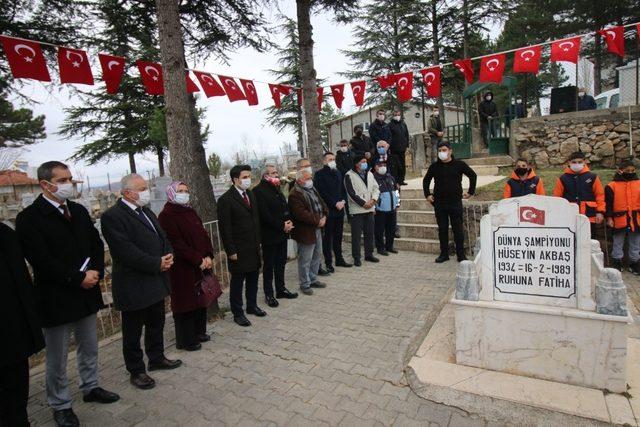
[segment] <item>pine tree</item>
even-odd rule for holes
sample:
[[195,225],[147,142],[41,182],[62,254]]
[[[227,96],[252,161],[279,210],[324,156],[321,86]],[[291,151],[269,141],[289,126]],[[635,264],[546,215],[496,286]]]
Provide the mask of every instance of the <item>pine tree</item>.
[[221,159],[219,155],[215,153],[211,153],[208,158],[207,160],[207,164],[210,172],[210,175],[216,178],[218,178],[219,177],[221,173],[222,163]]
[[335,108],[328,102],[324,102],[323,105],[320,116],[321,126],[321,140],[324,147],[328,150],[329,148],[329,130],[326,125],[328,123],[341,118],[344,117],[344,113],[336,108]]
[[0,90],[0,148],[11,147],[20,147],[24,145],[32,144],[46,137],[44,123],[44,115],[33,117],[33,111],[27,108],[21,108],[15,109],[12,103],[6,100],[4,95],[4,91]]

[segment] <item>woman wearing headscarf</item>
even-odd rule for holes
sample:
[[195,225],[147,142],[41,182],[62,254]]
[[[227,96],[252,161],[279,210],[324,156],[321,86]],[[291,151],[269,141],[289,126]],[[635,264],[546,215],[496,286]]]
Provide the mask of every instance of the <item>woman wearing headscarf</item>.
[[204,227],[201,219],[189,203],[189,187],[183,182],[176,181],[167,186],[166,192],[168,200],[158,218],[161,225],[168,237],[174,250],[174,264],[170,270],[171,290],[171,306],[175,324],[177,348],[189,351],[199,350],[202,342],[210,341],[210,336],[206,334],[206,307],[199,306],[196,297],[196,284],[202,279],[204,271],[212,268],[212,262],[213,250],[210,237]]

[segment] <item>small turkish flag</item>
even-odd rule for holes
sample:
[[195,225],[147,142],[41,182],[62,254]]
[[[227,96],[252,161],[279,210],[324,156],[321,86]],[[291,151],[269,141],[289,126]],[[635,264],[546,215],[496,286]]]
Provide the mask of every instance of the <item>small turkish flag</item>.
[[362,106],[364,102],[364,98],[366,85],[366,81],[362,80],[362,81],[351,82],[350,84],[354,100],[356,106]]
[[21,39],[17,39],[5,36],[0,36],[0,40],[9,63],[12,74],[14,78],[27,78],[42,81],[50,82],[51,80],[46,63],[46,61],[41,49],[39,43]]
[[243,79],[239,79],[240,83],[241,84],[247,99],[248,105],[253,106],[258,105],[259,103],[257,92],[254,83],[250,80]]
[[303,102],[303,92],[302,88],[297,88],[296,91],[297,101],[299,106],[302,106]]
[[436,66],[428,68],[420,70],[423,77],[423,82],[428,96],[436,98],[441,96],[441,70],[440,66]]
[[240,88],[233,78],[221,75],[218,75],[224,89],[230,102],[233,102],[241,100],[247,100],[245,95]]
[[454,60],[453,62],[454,66],[460,71],[461,71],[463,75],[466,82],[470,84],[473,83],[474,76],[474,72],[473,65],[471,60],[467,58],[468,59]]
[[391,87],[392,85],[396,83],[396,75],[394,74],[387,74],[389,75],[376,77],[376,79],[382,89],[386,89]]
[[63,47],[59,47],[57,53],[57,57],[59,68],[61,83],[75,83],[80,84],[93,85],[94,81],[86,51]]
[[186,71],[186,85],[187,93],[195,93],[200,91],[200,90],[193,80],[191,78],[189,74],[189,71]]
[[279,84],[278,87],[280,93],[286,96],[292,93],[292,87],[287,85],[281,84]]
[[210,74],[205,72],[195,71],[193,72],[200,84],[207,98],[226,95],[225,91],[215,78]]
[[537,209],[533,207],[528,207],[522,206],[521,205],[519,215],[521,222],[527,222],[536,224],[541,225],[545,225],[545,211]]
[[125,58],[106,54],[99,53],[99,59],[102,70],[102,78],[105,83],[107,93],[112,94],[117,93],[120,84],[124,73],[125,65]]
[[344,84],[335,84],[337,85],[332,85],[330,86],[333,98],[337,108],[341,109],[344,98]]
[[486,82],[501,83],[503,78],[506,60],[505,54],[498,54],[482,58],[481,61],[479,80],[481,82]]
[[163,82],[162,68],[161,64],[143,61],[138,60],[137,64],[141,77],[147,93],[151,95],[163,95],[164,91]]
[[274,84],[268,84],[270,90],[271,96],[274,102],[276,108],[281,108],[281,98],[280,85]]
[[581,41],[581,37],[574,37],[574,38],[553,42],[551,48],[550,61],[565,61],[573,63],[577,63],[579,54]]
[[541,56],[541,46],[532,46],[520,49],[515,52],[513,69],[514,73],[529,73],[538,74]]
[[624,57],[625,53],[624,38],[624,27],[620,26],[616,26],[603,30],[598,31],[599,34],[604,37],[607,44],[608,51],[621,57]]
[[319,112],[322,111],[323,96],[324,88],[320,87],[319,86],[316,90],[317,94],[317,98],[318,110]]
[[413,72],[397,73],[396,76],[396,85],[398,101],[401,102],[406,102],[412,99],[413,79]]

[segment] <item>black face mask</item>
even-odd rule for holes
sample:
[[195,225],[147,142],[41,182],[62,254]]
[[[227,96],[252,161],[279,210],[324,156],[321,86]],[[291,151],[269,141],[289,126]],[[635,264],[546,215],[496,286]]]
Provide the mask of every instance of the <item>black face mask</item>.
[[624,178],[622,179],[628,180],[632,180],[636,178],[637,176],[635,172],[633,173],[623,173],[619,174]]
[[529,169],[525,168],[517,168],[513,171],[519,176],[528,175],[529,171]]
[[355,132],[355,135],[359,137],[360,136],[361,136],[363,132],[359,130]]

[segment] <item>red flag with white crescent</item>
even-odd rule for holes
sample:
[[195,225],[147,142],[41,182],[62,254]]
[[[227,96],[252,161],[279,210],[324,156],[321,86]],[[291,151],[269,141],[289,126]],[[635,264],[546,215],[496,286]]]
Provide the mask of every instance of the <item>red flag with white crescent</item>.
[[359,107],[363,105],[366,85],[366,81],[362,80],[363,81],[359,81],[351,82],[350,84],[355,104]]
[[296,91],[297,101],[299,106],[302,106],[303,102],[303,92],[302,88],[297,88]]
[[412,99],[413,95],[412,91],[413,87],[413,72],[408,72],[395,74],[396,80],[396,85],[397,97],[399,102],[406,102]]
[[391,87],[392,86],[396,83],[396,74],[387,74],[389,75],[376,77],[376,79],[382,89],[386,89]]
[[272,99],[273,99],[276,108],[281,108],[281,96],[280,85],[274,84],[268,84]]
[[117,56],[99,53],[99,60],[102,70],[102,78],[105,83],[107,93],[112,94],[117,93],[125,68],[125,58]]
[[186,71],[186,85],[187,93],[195,93],[200,91],[200,90],[193,80],[191,78],[189,74],[189,71]]
[[143,61],[138,60],[137,64],[141,77],[147,93],[151,95],[164,95],[163,79],[162,68],[161,64]]
[[503,78],[504,71],[506,63],[506,54],[497,54],[481,58],[479,81],[482,82],[486,82],[501,83]]
[[93,85],[94,81],[90,65],[88,59],[86,51],[63,47],[59,47],[57,53],[57,57],[59,68],[61,83],[71,83]]
[[620,26],[617,26],[606,29],[598,31],[599,34],[604,37],[607,45],[608,51],[621,57],[624,57],[625,54],[624,27]]
[[467,58],[453,61],[454,66],[463,74],[465,81],[469,84],[473,83],[474,75],[474,71],[472,61]]
[[242,91],[240,87],[233,78],[221,75],[218,76],[225,91],[230,102],[233,102],[241,100],[246,100],[246,96]]
[[45,58],[43,54],[39,43],[21,39],[17,39],[5,36],[0,36],[0,40],[2,43],[3,49],[8,60],[11,71],[14,78],[25,78],[49,82],[51,81]]
[[324,88],[322,87],[317,87],[316,91],[317,93],[317,97],[318,109],[319,113],[322,109],[323,96]]
[[563,40],[557,41],[552,43],[551,48],[550,61],[564,61],[573,63],[577,63],[579,54],[581,41],[581,37],[574,37],[574,38]]
[[440,66],[435,66],[424,69],[420,71],[423,77],[423,82],[428,96],[436,98],[441,96],[441,70]]
[[531,46],[517,50],[514,54],[514,62],[513,69],[514,73],[529,73],[538,74],[539,70],[541,54],[541,46]]
[[209,73],[198,71],[193,71],[194,74],[199,82],[201,86],[203,91],[208,98],[213,97],[222,96],[227,95],[223,88],[213,76]]
[[341,109],[344,98],[344,84],[335,84],[337,85],[332,85],[330,86],[333,98],[337,108]]
[[283,95],[287,96],[287,95],[291,94],[292,90],[292,87],[287,85],[281,84],[278,85],[279,92]]
[[258,105],[259,101],[256,89],[253,81],[244,79],[239,79],[241,85],[244,91],[248,105],[253,106]]

